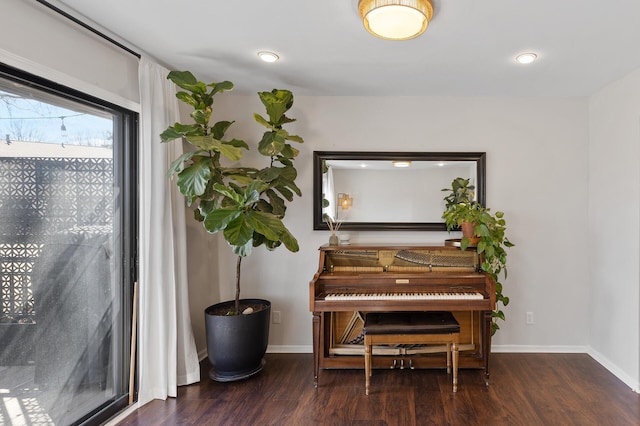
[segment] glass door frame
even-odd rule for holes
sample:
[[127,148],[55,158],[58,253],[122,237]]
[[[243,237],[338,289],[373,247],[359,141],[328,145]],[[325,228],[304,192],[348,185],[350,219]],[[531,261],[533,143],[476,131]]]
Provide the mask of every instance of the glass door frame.
[[114,230],[119,230],[120,237],[117,241],[121,252],[120,266],[120,302],[122,307],[116,331],[121,338],[113,344],[120,347],[118,356],[114,358],[114,371],[120,371],[119,378],[122,385],[122,391],[112,398],[73,424],[95,424],[104,422],[128,405],[130,391],[135,393],[135,389],[128,389],[130,378],[130,365],[133,294],[134,284],[137,280],[138,234],[138,114],[128,109],[34,75],[0,63],[0,78],[42,91],[112,113],[114,117],[113,153],[114,175],[114,189],[120,189],[119,193],[114,193]]

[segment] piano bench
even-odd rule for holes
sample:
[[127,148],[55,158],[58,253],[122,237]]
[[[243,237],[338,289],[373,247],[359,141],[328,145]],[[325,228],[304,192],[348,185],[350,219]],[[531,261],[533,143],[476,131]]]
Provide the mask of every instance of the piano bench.
[[369,396],[370,384],[370,378],[372,374],[372,346],[378,344],[445,344],[447,348],[447,373],[451,373],[451,360],[453,352],[453,392],[457,392],[458,349],[460,326],[451,312],[375,312],[366,314],[363,331],[364,335],[365,377],[365,393]]

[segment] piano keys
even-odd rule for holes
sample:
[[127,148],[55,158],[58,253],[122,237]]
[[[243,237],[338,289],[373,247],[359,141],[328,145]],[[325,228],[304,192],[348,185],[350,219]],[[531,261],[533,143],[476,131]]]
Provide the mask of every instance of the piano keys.
[[[491,326],[491,313],[495,308],[495,283],[488,274],[479,271],[479,258],[475,251],[446,246],[352,245],[348,246],[320,246],[319,267],[310,284],[310,310],[313,316],[314,383],[317,387],[319,369],[324,368],[364,368],[361,329],[365,312],[382,311],[452,311],[461,325],[461,337],[460,368],[483,368],[487,385],[489,376],[488,364],[490,352]],[[430,368],[440,364],[440,359],[429,354],[442,349],[426,347],[422,348],[374,348],[376,354],[388,354],[392,359],[375,356],[374,368],[387,367],[397,358],[410,357],[411,364],[418,368]]]
[[359,292],[340,291],[330,293],[325,296],[324,300],[355,301],[359,301],[384,300],[386,301],[401,300],[479,300],[484,298],[483,294],[476,292],[386,292]]

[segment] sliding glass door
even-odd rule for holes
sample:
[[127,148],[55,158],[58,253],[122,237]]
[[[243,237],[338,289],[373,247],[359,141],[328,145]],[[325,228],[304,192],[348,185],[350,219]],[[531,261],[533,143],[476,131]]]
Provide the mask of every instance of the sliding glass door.
[[0,424],[46,424],[65,425],[99,421],[126,403],[128,393],[132,287],[135,276],[135,180],[137,117],[135,113],[2,66],[0,70],[0,292]]

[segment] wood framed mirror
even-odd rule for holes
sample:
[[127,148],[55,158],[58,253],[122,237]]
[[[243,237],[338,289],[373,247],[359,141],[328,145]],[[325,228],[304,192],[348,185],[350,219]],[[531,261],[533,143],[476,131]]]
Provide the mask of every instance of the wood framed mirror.
[[458,177],[469,178],[476,189],[476,200],[484,206],[486,189],[485,179],[486,153],[482,152],[373,152],[313,151],[313,230],[329,230],[323,219],[323,214],[327,214],[341,222],[340,230],[417,230],[446,231],[446,226],[441,216],[445,206],[443,188],[450,188],[452,180]]

